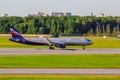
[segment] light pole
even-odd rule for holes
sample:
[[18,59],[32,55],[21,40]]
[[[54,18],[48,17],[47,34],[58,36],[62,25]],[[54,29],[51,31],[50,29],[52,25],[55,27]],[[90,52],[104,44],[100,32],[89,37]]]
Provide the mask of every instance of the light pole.
[[103,36],[105,36],[104,24],[103,25]]
[[118,17],[118,21],[117,30],[117,36],[119,32],[119,19]]
[[98,38],[98,31],[99,23],[97,21],[96,32]]

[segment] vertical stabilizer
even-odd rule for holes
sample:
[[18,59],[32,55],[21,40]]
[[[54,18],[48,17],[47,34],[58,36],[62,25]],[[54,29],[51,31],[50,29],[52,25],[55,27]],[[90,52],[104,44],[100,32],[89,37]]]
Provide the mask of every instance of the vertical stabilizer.
[[10,28],[10,31],[12,36],[11,40],[18,41],[23,41],[24,39],[12,25]]

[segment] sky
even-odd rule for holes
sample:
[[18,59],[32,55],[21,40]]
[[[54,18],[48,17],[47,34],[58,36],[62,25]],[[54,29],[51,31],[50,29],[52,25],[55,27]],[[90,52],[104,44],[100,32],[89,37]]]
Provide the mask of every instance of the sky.
[[49,14],[50,16],[52,12],[71,12],[73,16],[74,15],[78,15],[83,16],[90,15],[92,13],[95,15],[100,15],[98,14],[103,13],[107,15],[118,16],[120,16],[120,0],[0,0],[0,14],[5,13],[6,13],[11,16],[26,16],[28,14],[33,14],[37,12],[43,12]]

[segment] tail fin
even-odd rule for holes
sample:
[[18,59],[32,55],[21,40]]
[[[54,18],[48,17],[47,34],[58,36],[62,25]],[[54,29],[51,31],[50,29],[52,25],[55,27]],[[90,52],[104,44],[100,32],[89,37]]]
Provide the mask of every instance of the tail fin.
[[10,28],[10,30],[12,37],[11,39],[15,41],[20,41],[24,39],[12,25]]

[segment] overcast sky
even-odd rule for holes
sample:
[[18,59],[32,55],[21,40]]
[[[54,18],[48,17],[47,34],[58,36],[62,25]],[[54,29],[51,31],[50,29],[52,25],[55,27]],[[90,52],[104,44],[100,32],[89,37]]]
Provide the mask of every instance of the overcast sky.
[[0,0],[0,14],[3,13],[8,13],[8,15],[17,16],[26,16],[28,14],[32,14],[36,12],[42,12],[46,13],[50,15],[52,11],[53,12],[70,12],[74,15],[82,15],[80,16],[86,15],[90,15],[91,12],[95,14],[96,15],[100,15],[98,14],[103,13],[107,15],[120,16],[120,0]]

